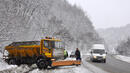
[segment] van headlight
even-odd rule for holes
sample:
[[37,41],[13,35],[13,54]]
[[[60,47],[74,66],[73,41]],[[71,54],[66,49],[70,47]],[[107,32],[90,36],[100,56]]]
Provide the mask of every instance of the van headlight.
[[97,58],[97,56],[92,56],[95,58]]
[[104,60],[106,57],[107,56],[103,56]]

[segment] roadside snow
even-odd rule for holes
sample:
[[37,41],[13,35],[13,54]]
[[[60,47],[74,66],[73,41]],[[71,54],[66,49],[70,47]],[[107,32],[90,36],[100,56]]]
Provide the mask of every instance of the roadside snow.
[[18,67],[14,65],[9,65],[3,62],[2,63],[0,59],[0,71],[13,68]]
[[0,52],[0,71],[7,69],[18,67],[15,65],[8,65],[2,58],[2,54]]
[[130,57],[119,55],[115,55],[115,58],[126,62],[130,63]]
[[82,66],[65,66],[54,68],[56,69],[43,70],[36,69],[28,73],[94,73],[85,68],[81,65]]
[[[53,68],[55,69],[43,70],[35,69],[28,73],[109,73],[105,71],[97,67],[96,67],[88,62],[86,61],[85,57],[84,57],[81,65],[79,66],[74,66],[76,65],[72,66],[64,66]],[[72,58],[70,58],[65,59],[68,60],[74,60],[75,58],[70,59]],[[88,54],[87,53],[87,55],[88,55]]]
[[76,58],[72,57],[73,58],[68,57],[70,58],[67,58],[63,61],[68,60],[76,60]]
[[[72,66],[63,66],[52,68],[51,68],[44,70],[39,70],[35,64],[31,66],[30,67],[26,65],[22,65],[19,67],[12,65],[8,65],[5,61],[4,63],[4,59],[3,61],[1,57],[0,60],[0,72],[5,73],[108,73],[106,72],[101,69],[97,67],[96,67],[88,62],[87,62],[85,57],[84,56],[83,54],[82,64],[79,66],[74,66],[76,65]],[[65,60],[75,60],[75,58],[68,58]],[[87,55],[88,57],[88,54]]]
[[[57,67],[53,69],[46,70],[42,70],[36,69],[28,73],[94,73],[92,72],[88,69],[85,67],[84,66],[82,63],[81,65],[77,66],[76,65],[72,66],[63,66]],[[67,60],[77,60],[74,58],[66,58],[68,59],[64,59]]]

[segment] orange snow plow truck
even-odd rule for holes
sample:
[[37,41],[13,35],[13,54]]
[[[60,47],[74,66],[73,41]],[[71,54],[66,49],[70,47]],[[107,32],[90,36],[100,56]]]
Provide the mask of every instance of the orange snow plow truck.
[[64,47],[61,40],[52,38],[44,38],[46,39],[41,39],[41,41],[30,41],[18,42],[14,42],[5,47],[5,50],[3,54],[3,59],[9,64],[16,65],[27,64],[29,65],[36,64],[39,69],[45,69],[49,66],[53,67],[58,66],[76,65],[80,65],[81,62],[80,61],[72,60],[63,60],[64,58]]

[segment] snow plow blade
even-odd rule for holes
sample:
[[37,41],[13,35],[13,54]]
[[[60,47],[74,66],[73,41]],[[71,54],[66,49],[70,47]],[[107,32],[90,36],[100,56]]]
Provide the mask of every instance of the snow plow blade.
[[71,60],[67,61],[54,61],[52,62],[52,66],[67,66],[76,65],[80,65],[81,63],[81,61],[74,60]]

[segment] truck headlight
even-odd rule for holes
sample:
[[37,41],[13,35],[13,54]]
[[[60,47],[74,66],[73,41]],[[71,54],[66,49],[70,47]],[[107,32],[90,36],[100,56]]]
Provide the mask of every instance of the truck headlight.
[[95,58],[97,58],[97,56],[92,56]]
[[107,56],[103,56],[104,60],[106,57]]
[[5,57],[6,56],[10,55],[9,54],[9,53],[6,49],[4,52]]

